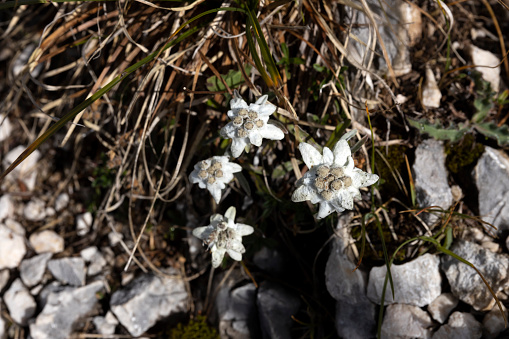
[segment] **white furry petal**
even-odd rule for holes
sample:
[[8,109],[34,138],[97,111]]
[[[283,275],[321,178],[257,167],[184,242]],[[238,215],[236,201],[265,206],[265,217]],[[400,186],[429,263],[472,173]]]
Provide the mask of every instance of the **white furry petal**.
[[322,156],[318,150],[308,143],[302,142],[299,145],[299,149],[304,161],[304,162],[307,166],[307,167],[311,169],[312,167],[320,164],[322,160]]
[[297,188],[292,195],[292,201],[296,202],[309,201],[314,204],[319,204],[319,210],[316,216],[318,219],[323,218],[334,212],[340,213],[347,209],[351,210],[354,206],[354,199],[361,199],[359,187],[366,187],[375,183],[379,179],[377,175],[364,172],[360,169],[354,167],[354,163],[347,140],[355,134],[355,130],[340,139],[331,152],[330,148],[324,147],[322,155],[312,146],[306,143],[300,143],[299,148],[304,161],[310,170],[300,179],[296,183]]
[[263,138],[275,140],[280,140],[284,138],[284,133],[276,127],[268,123],[270,115],[276,111],[277,107],[269,102],[267,94],[261,97],[255,102],[249,105],[243,100],[236,91],[230,103],[231,108],[228,112],[228,117],[232,120],[220,130],[221,137],[232,139],[232,143],[231,150],[233,157],[238,158],[242,153],[246,146],[253,145],[258,147],[262,145]]
[[245,248],[242,242],[242,237],[254,233],[254,227],[240,223],[235,223],[234,219],[236,214],[236,209],[232,206],[226,211],[224,216],[216,214],[211,217],[211,224],[207,226],[197,228],[192,231],[193,235],[203,240],[204,244],[207,244],[212,254],[212,264],[216,269],[221,263],[225,253],[228,253],[231,258],[238,261],[242,261],[242,254],[245,253]]

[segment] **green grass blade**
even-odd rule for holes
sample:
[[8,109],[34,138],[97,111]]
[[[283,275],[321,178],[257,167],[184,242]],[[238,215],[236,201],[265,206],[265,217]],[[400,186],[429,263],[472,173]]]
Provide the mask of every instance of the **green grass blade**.
[[282,82],[282,80],[277,67],[264,36],[260,25],[256,16],[253,11],[248,9],[247,13],[250,21],[254,30],[255,36],[259,45],[262,56],[272,80],[274,82],[275,86],[279,86]]
[[246,22],[246,39],[252,56],[256,66],[262,78],[266,84],[270,87],[274,87],[274,83],[267,73],[256,51],[256,49],[253,38],[251,34],[251,31],[252,23],[248,16],[248,20]]

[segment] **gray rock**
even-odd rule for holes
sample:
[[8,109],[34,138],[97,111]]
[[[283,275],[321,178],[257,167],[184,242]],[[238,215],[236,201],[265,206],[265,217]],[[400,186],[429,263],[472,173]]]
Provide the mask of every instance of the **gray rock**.
[[344,338],[355,339],[374,338],[376,331],[376,311],[375,306],[365,295],[362,299],[358,300],[354,303],[345,299],[336,303],[335,327],[339,337]]
[[24,284],[28,287],[32,287],[40,282],[45,272],[47,263],[51,259],[52,255],[51,253],[44,253],[22,261],[20,267],[20,276]]
[[5,328],[6,330],[6,325],[5,321],[2,316],[2,305],[0,302],[0,339],[4,339],[6,337]]
[[[367,2],[374,16],[377,21],[380,37],[383,41],[386,50],[396,76],[400,76],[409,73],[412,69],[409,50],[407,46],[415,41],[418,37],[414,29],[407,31],[406,27],[415,17],[410,18],[405,14],[406,8],[396,1],[385,1],[381,7],[380,2],[369,0]],[[371,33],[371,22],[362,11],[349,6],[345,8],[348,18],[354,18],[357,20],[350,22],[352,25],[351,33],[357,37],[353,39],[346,45],[349,56],[360,64],[365,64],[365,59],[370,57],[370,53],[368,47],[372,38]],[[377,55],[373,55],[384,72],[388,69],[385,60],[382,55],[383,53],[379,43],[376,47]],[[399,27],[404,25],[405,29],[394,30],[394,27]],[[387,16],[385,13],[391,13]]]
[[10,287],[6,292],[4,296],[4,301],[9,311],[11,318],[17,323],[23,326],[26,325],[28,320],[32,317],[35,312],[36,308],[36,303],[34,299],[27,289],[23,284],[19,278],[12,283]]
[[246,339],[260,337],[257,334],[257,324],[256,293],[256,288],[254,284],[250,283],[232,290],[226,284],[220,289],[215,302],[216,307],[219,318],[219,332],[222,338],[239,339]]
[[79,329],[83,324],[83,320],[87,317],[93,315],[98,307],[98,300],[96,294],[104,291],[104,286],[102,282],[97,281],[93,283],[79,288],[68,288],[62,291],[50,293],[42,311],[37,317],[35,323],[30,325],[30,334],[33,339],[65,339],[70,338],[73,330]]
[[482,337],[482,330],[481,325],[470,313],[454,312],[449,319],[448,324],[442,326],[433,334],[432,339],[478,339]]
[[328,259],[325,272],[326,280],[326,287],[333,298],[337,301],[335,323],[337,332],[340,337],[353,339],[368,338],[374,337],[376,329],[375,306],[366,296],[367,274],[360,269],[355,270],[356,265],[352,262],[344,252],[349,234],[342,234],[340,233],[348,230],[347,226],[348,222],[341,216],[337,231],[341,234],[334,240],[331,252]]
[[[393,298],[389,285],[385,295],[385,304],[402,303],[422,307],[427,305],[437,298],[441,293],[441,276],[439,270],[439,266],[440,260],[436,255],[426,254],[416,259],[403,265],[392,265],[391,270],[394,286],[395,297]],[[367,294],[369,299],[374,302],[380,304],[384,281],[387,270],[385,264],[384,266],[372,268],[370,273]]]
[[[495,306],[491,311],[487,313],[483,319],[482,323],[483,327],[483,338],[490,339],[494,339],[498,337],[501,332],[505,330],[505,322],[503,316],[498,307]],[[508,313],[504,306],[504,312],[507,318]]]
[[26,232],[24,227],[18,222],[12,219],[9,219],[9,218],[4,221],[4,225],[18,235],[25,237]]
[[424,338],[429,338],[433,322],[427,313],[418,307],[410,305],[400,304],[394,304],[387,307],[382,326],[381,338],[401,339]]
[[[4,180],[6,182],[15,182],[18,180],[23,181],[29,191],[32,191],[34,189],[36,180],[37,172],[37,162],[41,155],[40,150],[36,150],[26,158],[20,165],[13,169],[13,171],[6,176]],[[25,147],[20,145],[15,148],[6,154],[2,162],[4,169],[7,169],[14,161],[25,149]]]
[[83,236],[87,234],[89,232],[92,225],[93,220],[92,215],[89,211],[85,213],[77,216],[76,219],[76,227],[77,233],[79,236]]
[[11,135],[12,127],[12,126],[9,119],[8,119],[6,115],[0,113],[0,142],[4,141],[5,140]]
[[[6,194],[0,197],[0,222],[7,218],[11,218],[14,214],[14,203],[12,198],[10,194]],[[0,124],[1,122],[1,114],[0,116]]]
[[292,338],[291,333],[291,329],[293,322],[291,316],[298,312],[300,305],[300,299],[295,295],[289,292],[288,290],[277,284],[269,281],[265,281],[260,286],[257,295],[257,304],[259,313],[260,322],[263,338]]
[[98,316],[94,317],[93,321],[94,325],[99,333],[105,335],[110,335],[115,333],[115,329],[119,322],[118,321],[115,317],[112,312],[108,311],[105,317],[101,316]]
[[29,243],[35,251],[37,254],[49,252],[52,253],[59,253],[63,251],[64,247],[64,239],[52,230],[47,230],[32,234],[29,239]]
[[65,286],[61,285],[58,281],[52,281],[52,282],[43,287],[41,291],[39,292],[37,300],[40,308],[44,308],[47,302],[50,295],[53,294],[57,294],[64,291],[72,291],[76,288],[69,286]]
[[[4,339],[6,335],[5,331],[6,325],[5,321],[1,315],[0,313],[0,339]],[[1,305],[0,307],[0,312],[1,310]]]
[[[417,201],[420,207],[437,206],[443,209],[447,209],[451,206],[453,199],[451,189],[448,184],[443,143],[433,139],[429,139],[422,142],[417,148],[415,152],[415,161],[412,168],[414,173],[416,196]],[[438,216],[428,213],[420,214],[426,222],[433,223],[438,220]]]
[[478,198],[479,204],[479,212],[484,221],[491,223],[497,228],[499,235],[503,231],[509,229],[509,157],[502,151],[486,147],[474,170],[474,176],[479,194]]
[[57,212],[59,212],[66,208],[69,203],[69,201],[70,199],[68,194],[66,193],[62,193],[56,198],[55,202],[55,206],[54,207]]
[[0,271],[0,292],[1,292],[9,280],[10,275],[9,270],[5,269]]
[[[442,95],[440,90],[438,86],[433,72],[428,65],[426,68],[426,80],[425,80],[422,92],[422,103],[425,108],[436,108],[440,107],[440,102]],[[434,166],[429,166],[432,167]]]
[[139,336],[152,327],[158,321],[173,314],[186,311],[189,296],[185,287],[184,281],[179,277],[160,277],[149,274],[144,274],[132,281],[127,287],[117,291],[112,296],[110,302],[111,310],[120,322],[129,332],[132,336]]
[[[472,306],[477,310],[490,310],[495,303],[495,301],[481,278],[473,268],[449,256],[443,256],[442,261],[442,268],[451,286],[452,293],[461,300]],[[509,260],[507,255],[496,254],[480,246],[470,242],[464,241],[458,241],[451,246],[451,251],[470,262],[479,269],[496,294],[502,290],[504,286],[508,281]]]
[[447,318],[452,310],[458,305],[459,300],[453,294],[449,293],[445,293],[437,297],[434,301],[430,303],[427,309],[433,318],[440,323],[444,323]]
[[253,263],[261,269],[272,275],[279,276],[284,273],[284,262],[282,257],[280,253],[276,250],[267,248],[268,247],[264,247],[253,255]]
[[491,88],[494,92],[498,92],[500,87],[500,60],[497,56],[490,52],[477,47],[475,45],[471,45],[469,50],[472,61],[473,64],[481,67],[474,67],[479,72],[480,72],[483,79],[491,84]]
[[77,258],[65,258],[50,260],[48,264],[48,269],[56,279],[65,284],[77,286],[83,286],[85,282],[85,263],[83,259],[75,257]]
[[87,262],[89,263],[87,273],[89,276],[93,276],[97,274],[102,272],[107,263],[106,260],[96,246],[92,246],[85,249],[80,252],[81,257]]
[[25,237],[15,232],[10,228],[0,223],[0,270],[7,268],[17,268],[26,253]]
[[27,220],[34,221],[40,221],[45,219],[46,217],[46,211],[45,204],[42,200],[35,198],[34,198],[26,204],[23,210],[23,215]]

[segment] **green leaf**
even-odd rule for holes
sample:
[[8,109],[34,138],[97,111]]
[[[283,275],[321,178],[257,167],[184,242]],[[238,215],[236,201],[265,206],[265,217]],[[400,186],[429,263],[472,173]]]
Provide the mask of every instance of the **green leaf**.
[[[235,88],[244,83],[245,79],[244,79],[241,71],[230,70],[226,75],[220,75],[225,81],[227,85],[231,88]],[[208,78],[206,84],[207,89],[214,92],[225,91],[226,89],[222,81],[218,79],[215,75]],[[247,75],[250,75],[251,70],[252,66],[248,64],[244,68]]]
[[418,129],[422,133],[428,134],[435,139],[440,140],[449,140],[452,142],[456,142],[460,140],[471,128],[467,126],[459,126],[459,129],[455,128],[444,128],[438,124],[433,125],[428,122],[424,120],[419,121],[417,120],[408,119],[409,124],[413,127]]
[[350,124],[352,120],[346,119],[344,122],[337,125],[336,128],[331,135],[325,146],[329,148],[332,148],[342,136],[343,136],[346,129]]
[[509,144],[509,128],[506,124],[499,127],[493,122],[489,122],[487,123],[482,123],[474,125],[475,129],[484,135],[491,138],[496,139],[499,146],[503,146]]

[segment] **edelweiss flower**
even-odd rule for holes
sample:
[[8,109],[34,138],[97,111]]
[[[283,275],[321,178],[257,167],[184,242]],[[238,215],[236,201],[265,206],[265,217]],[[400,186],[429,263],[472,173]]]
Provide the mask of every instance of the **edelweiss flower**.
[[236,90],[230,104],[231,108],[227,113],[231,121],[219,131],[223,137],[232,139],[231,151],[234,158],[239,157],[242,153],[246,146],[250,145],[261,146],[263,138],[274,140],[280,140],[284,138],[284,133],[277,127],[268,123],[269,117],[276,109],[274,105],[267,101],[268,95],[261,96],[256,102],[249,105],[241,98]]
[[312,145],[305,143],[300,143],[299,148],[305,163],[309,169],[302,178],[298,180],[296,184],[298,187],[292,196],[292,201],[299,202],[309,200],[314,204],[320,203],[319,211],[317,215],[318,219],[324,218],[334,211],[341,212],[347,209],[353,209],[353,198],[361,198],[359,188],[369,186],[375,183],[379,178],[377,175],[364,172],[360,169],[354,167],[354,163],[347,139],[354,134],[350,133],[339,140],[332,151],[326,147],[323,148],[323,156]]
[[194,184],[197,183],[201,189],[207,188],[210,192],[216,202],[219,203],[221,196],[221,192],[225,187],[233,178],[233,173],[240,172],[242,169],[240,165],[229,162],[227,156],[214,156],[211,158],[198,162],[194,167],[194,169],[189,176],[190,182]]
[[214,268],[217,268],[222,262],[225,252],[228,253],[231,258],[237,261],[241,261],[245,249],[242,243],[242,237],[253,233],[254,230],[252,226],[234,222],[236,211],[235,207],[231,206],[226,212],[224,216],[217,214],[212,215],[210,219],[210,225],[202,227],[199,227],[193,230],[193,235],[200,239],[202,239],[211,251],[212,255],[212,264]]

